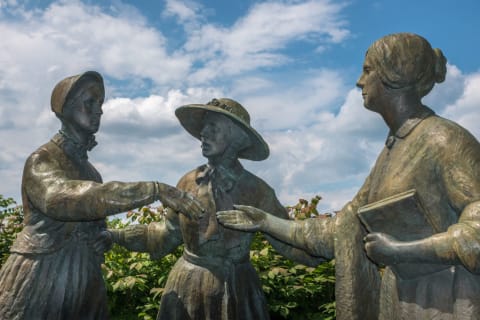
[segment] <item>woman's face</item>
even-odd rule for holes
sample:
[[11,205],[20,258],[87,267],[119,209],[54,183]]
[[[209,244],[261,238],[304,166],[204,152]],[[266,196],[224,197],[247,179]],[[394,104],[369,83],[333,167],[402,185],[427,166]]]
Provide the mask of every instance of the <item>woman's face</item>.
[[356,84],[362,91],[362,95],[364,102],[364,106],[368,109],[375,112],[381,112],[385,105],[388,104],[388,100],[390,95],[387,87],[383,83],[374,64],[371,55],[371,53],[367,53],[364,63],[362,73]]
[[98,131],[100,124],[100,120],[103,113],[102,106],[104,99],[104,89],[96,83],[87,83],[86,85],[79,89],[72,99],[65,106],[62,117],[77,129],[88,134],[93,134]]
[[224,116],[220,114],[212,113],[207,113],[204,120],[203,128],[200,133],[201,147],[203,156],[209,158],[221,156],[224,153],[230,142],[230,120]]

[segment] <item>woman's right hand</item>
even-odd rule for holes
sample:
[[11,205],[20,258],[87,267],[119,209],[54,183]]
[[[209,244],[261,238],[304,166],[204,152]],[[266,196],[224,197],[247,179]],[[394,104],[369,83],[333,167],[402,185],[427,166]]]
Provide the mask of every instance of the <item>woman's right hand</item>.
[[267,213],[257,208],[251,206],[239,205],[234,205],[235,210],[218,211],[216,215],[219,222],[226,227],[243,231],[255,232],[258,231],[266,231],[262,229],[264,229],[267,218]]
[[162,203],[166,207],[168,207],[190,218],[199,219],[203,217],[205,213],[205,210],[197,199],[193,197],[190,193],[182,191],[172,186],[162,183],[157,183],[157,193],[158,198]]

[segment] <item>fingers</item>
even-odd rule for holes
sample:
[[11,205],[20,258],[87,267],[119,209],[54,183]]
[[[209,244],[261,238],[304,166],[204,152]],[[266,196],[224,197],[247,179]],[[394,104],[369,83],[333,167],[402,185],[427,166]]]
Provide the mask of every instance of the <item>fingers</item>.
[[203,217],[205,214],[205,210],[198,201],[193,198],[193,196],[189,195],[190,199],[184,203],[186,207],[182,209],[185,209],[180,211],[184,212],[188,212],[191,217],[189,218],[194,218],[198,219]]
[[369,242],[373,242],[379,240],[381,236],[381,233],[368,233],[363,239],[363,241],[367,243]]
[[227,228],[243,231],[248,231],[246,232],[252,231],[256,231],[256,230],[255,226],[243,225],[242,223],[242,225],[231,223],[224,223],[223,226]]
[[223,224],[234,224],[239,223],[238,216],[236,216],[242,213],[242,211],[238,210],[227,210],[225,211],[218,211],[216,214],[218,221]]
[[205,213],[205,209],[203,208],[201,204],[194,196],[187,192],[181,191],[178,197],[173,197],[164,203],[166,206],[171,208],[175,211],[191,219],[199,219],[203,217]]
[[245,211],[243,212],[251,213],[255,211],[256,209],[257,211],[257,209],[251,206],[243,205],[234,204],[233,207],[238,210]]

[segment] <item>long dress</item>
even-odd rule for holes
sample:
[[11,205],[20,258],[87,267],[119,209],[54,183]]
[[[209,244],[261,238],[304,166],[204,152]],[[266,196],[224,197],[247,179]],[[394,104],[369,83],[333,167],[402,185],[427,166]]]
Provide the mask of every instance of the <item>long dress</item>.
[[[206,210],[206,215],[198,221],[189,219],[182,215],[168,214],[165,223],[153,223],[144,228],[143,233],[137,231],[143,226],[135,226],[124,232],[136,235],[130,237],[132,242],[144,242],[136,250],[149,252],[153,258],[159,258],[170,252],[180,244],[184,243],[184,253],[170,272],[162,297],[157,319],[166,320],[237,320],[241,319],[256,320],[269,319],[268,309],[258,276],[250,261],[250,250],[253,234],[225,228],[217,222],[215,213],[219,210],[233,209],[232,204],[241,204],[255,206],[273,213],[282,218],[287,218],[287,213],[276,197],[272,188],[259,178],[247,171],[237,162],[229,177],[206,165],[201,166],[185,175],[179,182],[177,187],[196,196]],[[310,264],[319,264],[317,260],[302,251],[286,245],[272,238],[267,237],[273,247],[282,254],[295,260]]]
[[[337,319],[403,319],[480,319],[480,144],[469,132],[452,122],[437,116],[426,107],[417,117],[409,120],[394,134],[390,134],[387,143],[365,183],[354,198],[335,219],[327,221],[308,221],[298,226],[297,239],[308,252],[325,256],[325,251],[329,248],[334,251],[336,262],[336,279]],[[376,267],[366,256],[362,239],[367,234],[356,216],[357,209],[363,205],[374,202],[413,188],[419,193],[428,211],[435,215],[434,222],[453,244],[454,253],[459,263],[447,265],[439,271],[405,280],[397,277],[389,267],[385,269],[381,278]],[[418,264],[418,270],[422,270],[422,264]]]
[[108,319],[106,290],[101,272],[101,264],[103,260],[103,252],[98,252],[92,247],[100,232],[106,229],[105,214],[125,211],[154,201],[154,183],[129,183],[113,182],[102,184],[101,176],[87,159],[85,150],[57,134],[52,140],[39,148],[27,159],[23,173],[22,194],[25,227],[18,235],[11,249],[11,254],[0,271],[0,319],[11,320],[19,320]]

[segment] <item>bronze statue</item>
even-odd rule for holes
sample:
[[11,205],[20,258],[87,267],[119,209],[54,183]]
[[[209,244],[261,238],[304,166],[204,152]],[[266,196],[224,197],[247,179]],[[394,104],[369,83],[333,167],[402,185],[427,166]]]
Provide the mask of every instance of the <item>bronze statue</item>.
[[[480,319],[480,144],[468,131],[453,122],[438,116],[429,108],[421,103],[421,99],[428,94],[435,84],[444,81],[447,61],[439,49],[433,49],[425,39],[415,34],[400,33],[386,36],[373,43],[366,53],[362,74],[356,85],[362,90],[365,108],[380,114],[390,129],[386,144],[364,184],[351,202],[346,205],[336,217],[329,219],[310,219],[302,222],[281,220],[257,208],[239,206],[236,210],[217,213],[218,218],[225,226],[242,230],[260,230],[315,255],[336,260],[336,301],[337,319]],[[407,228],[402,230],[405,236],[414,240],[400,240],[385,233],[368,233],[360,221],[357,211],[366,205],[400,194],[413,188],[423,202],[423,210],[431,214],[429,222],[436,231],[428,236],[420,236]],[[409,266],[411,273],[405,279],[393,271]],[[411,213],[399,210],[396,220],[400,221],[400,215]],[[381,275],[378,266],[386,266]]]
[[100,268],[104,252],[111,244],[110,234],[106,230],[105,217],[142,206],[160,200],[176,210],[195,215],[201,215],[201,207],[192,197],[175,188],[159,182],[137,182],[133,183],[115,182],[102,183],[102,177],[88,160],[87,154],[96,144],[94,135],[99,128],[104,98],[104,84],[100,74],[92,71],[61,80],[54,88],[51,99],[51,108],[62,123],[61,130],[53,138],[30,155],[26,162],[23,174],[22,191],[25,227],[18,235],[11,249],[11,254],[0,271],[0,319],[108,319],[106,291]]
[[[182,216],[167,214],[166,222],[130,226],[122,230],[111,230],[114,241],[131,250],[149,252],[153,258],[161,258],[183,243],[184,252],[171,271],[163,294],[157,319],[166,320],[203,320],[270,319],[259,279],[250,261],[250,245],[254,234],[227,229],[217,223],[216,214],[218,210],[233,209],[233,203],[255,206],[270,212],[281,220],[288,217],[286,210],[278,201],[272,188],[259,178],[243,168],[238,158],[260,161],[268,157],[269,149],[262,137],[251,127],[249,113],[235,100],[223,98],[213,100],[207,104],[196,104],[179,107],[175,113],[185,130],[201,141],[202,155],[208,159],[208,163],[189,172],[179,180],[177,187],[196,196],[206,210],[206,215],[197,221]],[[267,236],[272,245],[286,256],[305,263],[319,263],[304,252]]]

